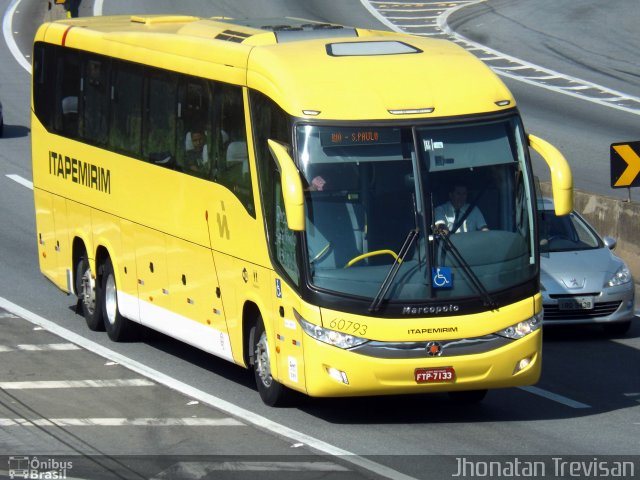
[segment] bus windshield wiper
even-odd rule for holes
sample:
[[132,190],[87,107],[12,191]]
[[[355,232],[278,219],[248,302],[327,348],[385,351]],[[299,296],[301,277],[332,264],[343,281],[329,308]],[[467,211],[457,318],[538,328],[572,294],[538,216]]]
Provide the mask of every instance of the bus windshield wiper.
[[380,308],[381,304],[398,272],[402,263],[406,257],[415,240],[419,234],[419,230],[415,228],[409,231],[400,250],[398,255],[395,259],[372,302],[368,309],[369,312],[377,312]]
[[450,238],[450,233],[444,232],[438,226],[432,226],[435,238],[442,239],[446,247],[471,281],[471,283],[476,290],[481,296],[483,301],[483,305],[492,309],[498,309],[498,304],[489,293],[479,278],[465,259],[460,253],[453,243]]

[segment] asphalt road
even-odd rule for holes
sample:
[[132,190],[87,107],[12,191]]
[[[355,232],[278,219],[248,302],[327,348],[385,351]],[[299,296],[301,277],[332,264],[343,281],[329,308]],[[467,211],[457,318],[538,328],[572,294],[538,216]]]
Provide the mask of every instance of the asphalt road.
[[[615,2],[554,0],[529,0],[525,1],[492,0],[463,8],[448,18],[449,26],[458,34],[500,52],[567,76],[593,83],[638,99],[640,95],[640,39],[637,28],[640,23],[640,11],[635,0],[619,0]],[[576,187],[587,192],[627,199],[627,189],[610,189],[609,147],[613,143],[640,140],[640,103],[634,102],[635,113],[628,113],[594,103],[587,98],[579,99],[551,91],[542,94],[541,88],[532,89],[525,83],[506,78],[506,83],[516,96],[527,129],[548,139],[564,153],[572,167]],[[536,170],[542,179],[549,178],[545,167],[538,163]],[[632,196],[633,201],[640,201],[639,189],[633,189]]]
[[[19,457],[41,453],[61,459],[70,452],[83,453],[73,477],[86,478],[85,462],[97,461],[104,478],[150,478],[178,478],[178,467],[183,478],[241,478],[258,475],[248,467],[258,468],[260,478],[327,478],[352,478],[355,474],[396,478],[445,478],[455,472],[457,458],[475,455],[544,455],[610,461],[638,453],[640,426],[640,375],[637,368],[640,345],[640,321],[621,339],[604,339],[599,329],[546,331],[542,381],[533,389],[513,389],[490,392],[483,404],[462,410],[440,395],[365,399],[308,400],[293,408],[272,409],[263,405],[244,370],[152,332],[139,343],[112,344],[104,334],[89,332],[75,310],[75,300],[60,293],[40,275],[37,264],[32,191],[9,174],[31,180],[29,122],[29,76],[5,47],[0,47],[0,96],[5,108],[6,138],[0,139],[0,383],[0,419],[94,419],[81,425],[58,421],[57,426],[0,424],[0,453]],[[608,144],[638,137],[638,115],[507,78],[517,98],[528,130],[552,141],[566,153],[573,167],[578,188],[608,191]],[[264,16],[287,15],[375,27],[382,24],[357,0],[317,1],[193,1],[180,5],[167,1],[104,1],[104,13],[178,11],[203,15],[239,15],[252,11]],[[482,22],[474,23],[473,14],[449,20],[467,36],[492,34],[492,48],[506,48],[524,38],[527,31],[516,23],[531,19],[531,3],[545,3],[544,19],[562,15],[567,2],[519,1],[506,3],[490,1],[486,5],[501,8],[482,12]],[[18,48],[28,53],[29,35],[38,19],[29,1],[21,1],[12,26]],[[90,388],[67,382],[64,390],[44,389],[40,383],[20,387],[13,382],[44,380],[68,382],[83,380],[126,381],[117,385]],[[544,49],[529,59],[526,49],[507,52],[531,62],[545,63]],[[52,322],[54,333],[39,330],[21,317]],[[625,20],[632,12],[616,8],[626,2],[609,3],[609,14]],[[568,34],[578,44],[596,30],[592,27]],[[622,88],[604,75],[596,80],[610,88]],[[79,351],[49,346],[69,344],[83,344]],[[104,425],[104,418],[122,419],[119,425]],[[10,466],[0,458],[0,477]],[[198,426],[188,424],[187,417],[204,420]],[[49,345],[44,351],[18,345]],[[617,56],[620,49],[614,41],[608,48]],[[563,72],[561,62],[545,66]],[[11,2],[0,0],[0,11],[5,11]],[[221,476],[219,468],[237,468]],[[160,455],[176,457],[166,463]]]

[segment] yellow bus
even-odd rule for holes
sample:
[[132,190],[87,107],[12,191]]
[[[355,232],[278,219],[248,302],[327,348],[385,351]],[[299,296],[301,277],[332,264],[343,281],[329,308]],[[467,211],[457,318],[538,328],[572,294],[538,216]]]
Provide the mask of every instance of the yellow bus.
[[76,297],[90,329],[105,330],[113,341],[135,338],[143,325],[254,371],[259,394],[267,405],[282,405],[298,392],[317,397],[448,392],[459,400],[480,401],[488,389],[531,384],[538,380],[541,367],[541,305],[535,193],[529,146],[540,152],[550,166],[557,214],[571,211],[572,176],[562,155],[547,142],[525,133],[514,98],[496,75],[475,57],[449,41],[293,19],[238,19],[151,15],[80,18],[41,25],[34,42],[32,103],[33,175],[40,269],[58,288]]

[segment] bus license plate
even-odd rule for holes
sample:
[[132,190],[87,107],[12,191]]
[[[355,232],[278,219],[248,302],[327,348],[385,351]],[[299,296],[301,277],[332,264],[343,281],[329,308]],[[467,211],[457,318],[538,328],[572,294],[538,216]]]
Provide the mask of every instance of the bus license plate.
[[418,383],[440,383],[453,382],[455,379],[455,371],[453,367],[441,367],[437,368],[417,368],[415,371],[415,381]]
[[559,310],[591,310],[594,308],[594,304],[593,297],[571,297],[573,298],[558,299],[558,306]]

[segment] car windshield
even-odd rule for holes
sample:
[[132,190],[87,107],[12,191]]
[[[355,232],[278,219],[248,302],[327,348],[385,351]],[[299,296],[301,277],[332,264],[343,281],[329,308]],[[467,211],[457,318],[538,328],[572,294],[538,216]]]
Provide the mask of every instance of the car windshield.
[[[418,301],[459,298],[500,291],[532,278],[537,268],[534,254],[530,175],[526,167],[523,136],[519,121],[515,117],[505,120],[457,125],[405,127],[297,126],[297,160],[306,182],[305,206],[306,212],[305,251],[310,283],[320,289],[374,299],[381,296],[387,301]],[[446,226],[446,239],[441,235]]]
[[566,216],[557,216],[553,210],[540,210],[538,215],[539,219],[539,233],[540,249],[541,253],[584,250],[594,249],[602,247],[602,242],[597,235],[580,216],[573,212]]

